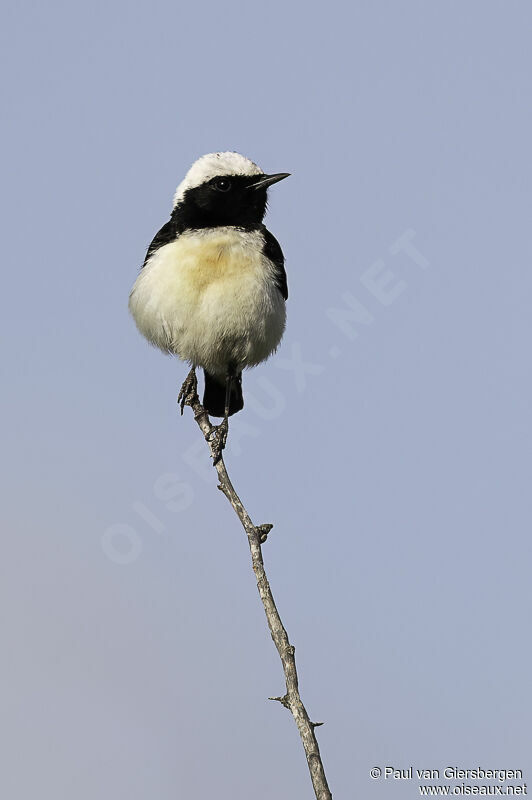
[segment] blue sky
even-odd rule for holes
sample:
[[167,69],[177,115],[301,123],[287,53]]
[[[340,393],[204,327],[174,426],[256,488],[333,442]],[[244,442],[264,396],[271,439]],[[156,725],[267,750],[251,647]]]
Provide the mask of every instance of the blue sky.
[[10,4],[4,29],[4,90],[3,269],[4,380],[3,729],[2,797],[62,799],[216,797],[231,799],[312,796],[296,728],[288,713],[266,698],[283,692],[282,675],[256,592],[245,537],[216,484],[192,416],[176,413],[176,395],[187,368],[146,345],[128,315],[127,298],[151,237],[168,218],[173,191],[194,159],[207,151],[242,151],[269,172],[289,171],[293,177],[271,190],[267,222],[285,250],[290,294],[287,332],[277,356],[244,377],[245,411],[232,419],[227,466],[254,520],[276,524],[263,551],[273,591],[297,653],[303,698],[312,718],[325,721],[318,738],[334,796],[401,800],[417,796],[416,782],[371,780],[373,766],[530,768],[530,487],[531,97],[530,6],[514,3],[335,2],[319,9],[300,5],[105,3]]

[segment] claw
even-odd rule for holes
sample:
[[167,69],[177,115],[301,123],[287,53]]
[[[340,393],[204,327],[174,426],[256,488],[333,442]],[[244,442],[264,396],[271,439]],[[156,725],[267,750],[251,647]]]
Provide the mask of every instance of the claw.
[[181,409],[181,415],[183,415],[184,406],[192,402],[197,395],[197,379],[194,366],[192,367],[184,381],[179,392],[177,401]]

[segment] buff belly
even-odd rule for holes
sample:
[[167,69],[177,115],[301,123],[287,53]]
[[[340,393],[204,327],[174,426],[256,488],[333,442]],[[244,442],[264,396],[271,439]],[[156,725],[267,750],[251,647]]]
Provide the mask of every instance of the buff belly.
[[185,232],[174,241],[157,250],[142,270],[130,294],[129,307],[139,330],[152,344],[214,374],[224,375],[230,363],[239,369],[257,364],[266,359],[278,346],[285,327],[285,302],[275,284],[275,267],[262,252],[262,234],[228,227]]

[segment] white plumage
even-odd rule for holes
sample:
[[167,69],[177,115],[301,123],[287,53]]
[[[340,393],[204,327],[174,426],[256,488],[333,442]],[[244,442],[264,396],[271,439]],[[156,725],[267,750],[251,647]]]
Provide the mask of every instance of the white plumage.
[[162,247],[153,254],[139,275],[130,296],[129,307],[139,330],[149,341],[161,349],[175,354],[194,365],[200,365],[215,375],[225,376],[228,362],[240,369],[255,365],[266,359],[279,345],[285,326],[285,303],[275,283],[274,265],[262,253],[262,235],[259,231],[247,232],[231,226],[184,233],[173,242]]
[[187,189],[196,187],[216,176],[235,175],[246,175],[251,176],[264,174],[262,169],[247,157],[235,152],[217,152],[204,155],[195,162],[177,188],[174,197],[174,207],[182,200]]

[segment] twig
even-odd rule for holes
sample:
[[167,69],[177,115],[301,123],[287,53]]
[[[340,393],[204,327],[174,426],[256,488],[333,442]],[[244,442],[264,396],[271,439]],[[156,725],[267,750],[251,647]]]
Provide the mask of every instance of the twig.
[[[219,480],[219,488],[226,496],[236,513],[247,535],[253,567],[261,600],[264,608],[270,632],[282,663],[286,684],[285,696],[268,699],[276,700],[291,711],[298,728],[307,760],[316,800],[332,800],[332,795],[328,786],[314,729],[323,723],[315,723],[310,720],[299,694],[297,673],[295,659],[295,647],[291,644],[276,607],[264,567],[261,544],[265,542],[272,525],[266,524],[255,526],[233,486],[230,479],[222,455],[215,464]],[[220,454],[215,451],[215,429],[198,397],[195,371],[191,370],[180,392],[181,412],[186,404],[194,411],[194,417],[208,444],[213,459]]]

